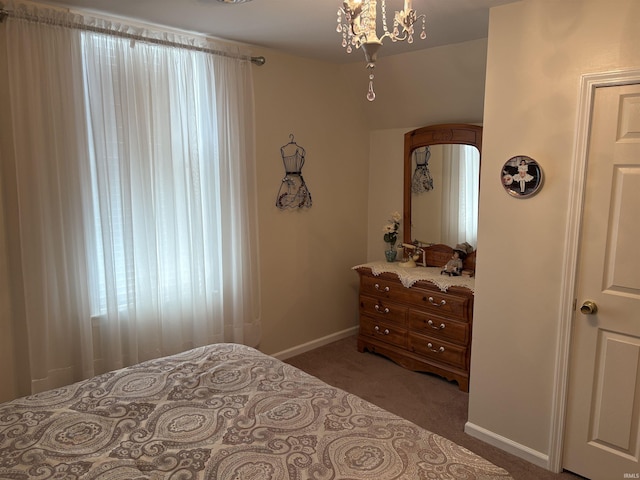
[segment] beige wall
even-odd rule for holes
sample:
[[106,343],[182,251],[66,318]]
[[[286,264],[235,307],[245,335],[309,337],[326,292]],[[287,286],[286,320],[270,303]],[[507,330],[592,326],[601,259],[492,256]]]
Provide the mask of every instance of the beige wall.
[[362,103],[370,131],[401,128],[409,129],[439,123],[482,123],[484,98],[487,38],[473,41],[421,50],[414,52],[380,58],[376,67],[375,82],[376,100],[370,103],[365,99],[367,79],[364,61],[350,65],[348,72],[351,79],[358,82],[357,99]]
[[[636,0],[524,0],[491,10],[485,99],[477,273],[469,415],[469,426],[521,451],[544,465],[550,452],[551,419],[559,317],[561,312],[560,295],[566,223],[569,205],[568,185],[571,163],[573,159],[580,75],[640,66],[640,3]],[[504,192],[499,180],[500,167],[510,156],[527,154],[540,162],[546,179],[544,187],[536,196],[525,200],[512,198]]]
[[[371,132],[370,139],[369,191],[368,196],[368,220],[367,261],[384,260],[384,251],[387,247],[383,239],[383,226],[389,223],[392,212],[396,211],[402,214],[403,208],[403,163],[404,133],[412,128],[378,130]],[[397,241],[402,242],[404,228],[401,223]]]
[[[260,348],[267,353],[274,354],[357,326],[357,274],[351,270],[351,266],[364,262],[366,254],[366,219],[368,179],[368,134],[362,112],[352,107],[355,103],[342,67],[326,63],[298,58],[266,50],[267,64],[254,70],[256,105],[258,181],[263,335]],[[313,205],[310,209],[280,210],[274,204],[284,173],[279,147],[289,142],[289,134],[294,134],[296,142],[306,149],[306,161],[302,173],[313,198]]]

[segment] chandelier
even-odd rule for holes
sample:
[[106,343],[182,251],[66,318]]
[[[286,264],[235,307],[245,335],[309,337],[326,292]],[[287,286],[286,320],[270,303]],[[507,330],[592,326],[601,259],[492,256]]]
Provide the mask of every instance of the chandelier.
[[367,99],[372,102],[375,98],[375,93],[373,87],[374,69],[378,51],[384,38],[388,37],[394,42],[406,40],[409,44],[413,43],[414,25],[418,20],[422,20],[422,30],[420,34],[421,40],[426,38],[425,26],[426,20],[424,15],[417,16],[415,11],[412,7],[412,0],[404,0],[404,9],[395,13],[392,32],[387,28],[386,0],[381,0],[382,37],[377,37],[377,0],[344,0],[342,7],[338,8],[337,31],[342,34],[342,45],[349,54],[355,49],[362,47],[369,72],[369,83]]

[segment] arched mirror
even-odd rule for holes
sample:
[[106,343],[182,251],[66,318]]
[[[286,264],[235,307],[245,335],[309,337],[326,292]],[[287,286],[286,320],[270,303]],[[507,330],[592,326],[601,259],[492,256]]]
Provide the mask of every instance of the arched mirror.
[[405,243],[419,242],[423,245],[436,244],[444,244],[452,247],[459,243],[467,242],[476,248],[478,213],[478,197],[482,127],[464,124],[443,124],[423,127],[406,133],[404,139],[404,207],[403,222]]

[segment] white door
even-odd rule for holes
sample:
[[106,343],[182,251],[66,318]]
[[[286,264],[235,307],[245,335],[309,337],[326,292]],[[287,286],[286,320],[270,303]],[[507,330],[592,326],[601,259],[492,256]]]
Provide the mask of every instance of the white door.
[[572,327],[568,397],[563,459],[563,468],[593,480],[640,479],[640,178],[640,85],[597,87],[594,99],[587,165],[587,173],[576,289],[577,304]]

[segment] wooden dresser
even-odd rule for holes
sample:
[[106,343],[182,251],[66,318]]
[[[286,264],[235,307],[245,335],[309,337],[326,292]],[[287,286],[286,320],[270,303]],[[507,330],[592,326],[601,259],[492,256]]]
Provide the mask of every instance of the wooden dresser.
[[396,273],[387,272],[374,275],[370,267],[354,267],[360,276],[359,307],[360,325],[358,339],[358,349],[361,353],[366,350],[380,354],[411,370],[433,373],[457,382],[461,391],[468,391],[471,349],[472,318],[474,297],[471,289],[460,286],[448,287],[446,293],[430,281],[418,281],[409,287],[404,286]]

